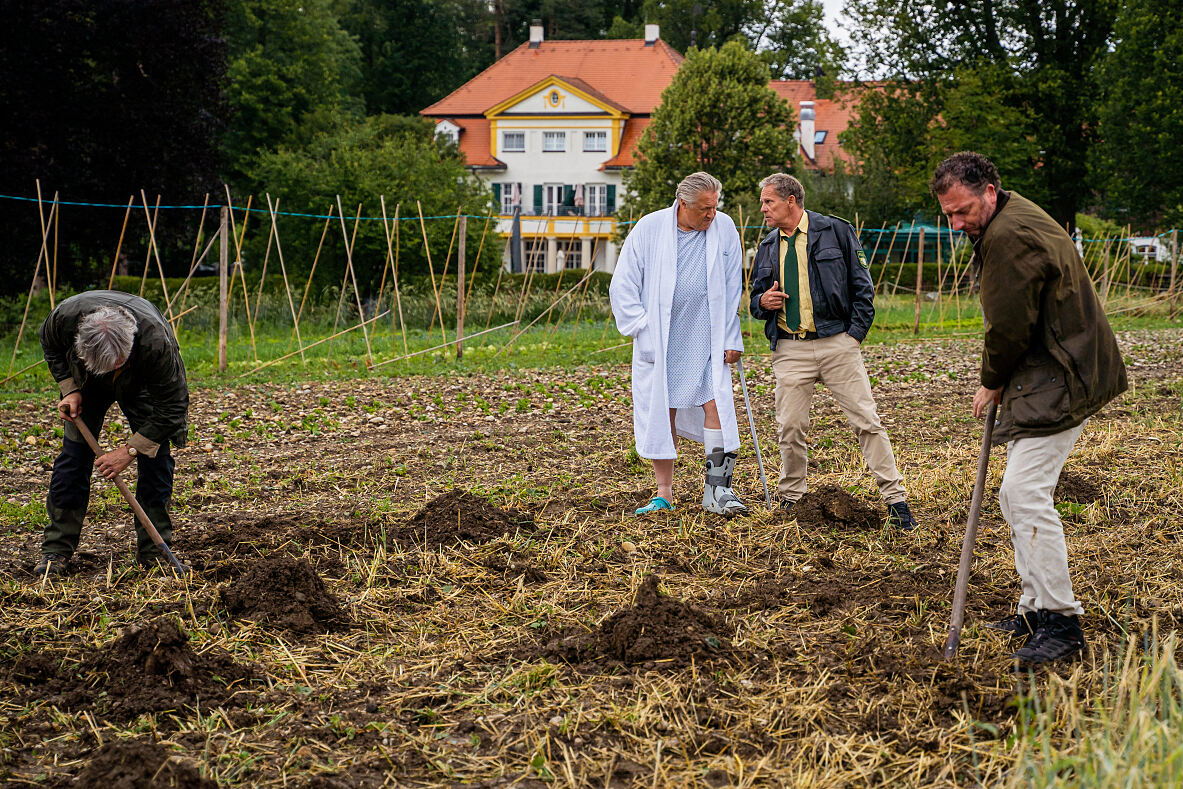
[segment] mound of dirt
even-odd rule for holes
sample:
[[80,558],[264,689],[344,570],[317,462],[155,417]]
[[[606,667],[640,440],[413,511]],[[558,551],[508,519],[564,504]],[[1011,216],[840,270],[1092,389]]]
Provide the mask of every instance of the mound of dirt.
[[1062,472],[1054,492],[1054,498],[1056,502],[1067,501],[1087,505],[1101,500],[1102,492],[1096,483],[1086,477],[1072,472]]
[[157,787],[172,789],[217,789],[217,782],[201,777],[195,766],[172,755],[160,745],[135,741],[116,741],[107,743],[97,750],[73,781],[59,783],[58,787],[90,787],[101,786],[107,789],[153,789]]
[[484,543],[512,533],[519,529],[533,529],[533,518],[526,513],[502,510],[484,498],[459,489],[455,489],[434,499],[406,521],[400,532],[402,539],[435,547],[463,542]]
[[[39,686],[34,695],[64,709],[93,709],[99,717],[117,721],[129,721],[144,713],[177,711],[199,704],[204,707],[228,706],[241,686],[256,677],[253,667],[236,663],[225,651],[214,648],[198,655],[189,645],[188,636],[172,618],[160,617],[147,623],[129,626],[118,639],[70,670],[58,669],[42,682],[44,671],[37,677],[25,676],[26,681]],[[32,652],[29,660],[42,669],[49,669],[54,663],[36,658]]]
[[793,505],[788,516],[796,519],[800,525],[823,526],[854,530],[875,530],[881,527],[884,522],[884,516],[874,508],[861,501],[846,491],[834,486],[826,486],[807,493]]
[[658,590],[658,575],[645,576],[637,592],[633,606],[615,612],[604,621],[598,630],[590,633],[560,633],[545,646],[544,656],[574,663],[603,657],[627,664],[660,664],[672,667],[686,666],[691,660],[728,655],[731,651],[731,643],[722,634],[727,627],[715,617],[691,605],[662,594]]
[[220,592],[222,600],[232,615],[283,628],[296,633],[322,632],[348,625],[349,617],[307,560],[284,555],[272,555],[252,562],[248,570]]

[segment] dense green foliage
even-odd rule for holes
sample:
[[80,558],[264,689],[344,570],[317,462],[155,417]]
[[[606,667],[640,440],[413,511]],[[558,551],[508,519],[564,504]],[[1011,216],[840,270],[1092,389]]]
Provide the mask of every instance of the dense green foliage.
[[757,203],[755,184],[771,172],[790,170],[796,145],[792,134],[793,114],[786,102],[768,87],[767,67],[759,57],[734,40],[718,49],[691,50],[674,80],[662,93],[662,101],[638,146],[637,165],[626,177],[626,187],[636,195],[628,208],[638,216],[671,204],[677,183],[686,175],[699,169],[709,172],[723,183],[725,207],[732,214],[741,204],[750,216]]

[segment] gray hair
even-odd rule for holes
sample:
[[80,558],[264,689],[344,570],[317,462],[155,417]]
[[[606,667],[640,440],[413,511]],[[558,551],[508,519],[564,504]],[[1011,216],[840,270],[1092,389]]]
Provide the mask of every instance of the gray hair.
[[678,185],[676,189],[676,197],[686,203],[693,203],[701,193],[717,194],[722,200],[722,184],[718,179],[703,171],[699,171],[686,176]]
[[130,356],[137,329],[136,318],[123,307],[104,306],[85,316],[79,322],[74,344],[75,351],[85,367],[91,372],[100,375],[110,373]]
[[761,190],[767,187],[771,186],[777,195],[786,201],[791,196],[795,198],[797,205],[804,206],[804,190],[800,181],[792,175],[781,173],[775,173],[766,177],[758,183]]

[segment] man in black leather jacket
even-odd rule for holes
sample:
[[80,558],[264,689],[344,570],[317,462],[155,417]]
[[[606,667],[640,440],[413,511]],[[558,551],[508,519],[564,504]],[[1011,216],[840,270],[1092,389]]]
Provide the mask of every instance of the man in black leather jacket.
[[874,319],[873,288],[866,259],[854,229],[844,220],[804,210],[804,192],[799,180],[785,174],[774,174],[761,181],[761,211],[772,230],[757,248],[751,285],[751,315],[765,322],[776,380],[775,399],[782,467],[777,489],[786,510],[806,492],[807,449],[805,440],[812,394],[819,380],[829,388],[855,430],[863,454],[889,510],[889,523],[907,531],[918,526],[906,502],[906,493],[887,434],[878,417],[860,347]]

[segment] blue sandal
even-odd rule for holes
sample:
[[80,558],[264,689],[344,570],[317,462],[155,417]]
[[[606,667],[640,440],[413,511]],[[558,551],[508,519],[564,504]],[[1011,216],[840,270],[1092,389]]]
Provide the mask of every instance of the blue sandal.
[[662,496],[653,496],[648,504],[636,510],[635,515],[640,516],[664,510],[673,511],[675,508],[673,504]]

